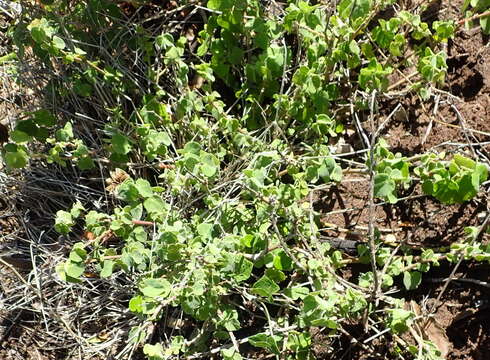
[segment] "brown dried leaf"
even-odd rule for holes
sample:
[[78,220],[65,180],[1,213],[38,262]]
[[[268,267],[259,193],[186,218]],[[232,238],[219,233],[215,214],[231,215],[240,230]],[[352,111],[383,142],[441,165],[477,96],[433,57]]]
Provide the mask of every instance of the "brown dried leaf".
[[441,357],[445,360],[451,349],[452,345],[447,336],[444,328],[438,324],[434,318],[430,318],[424,330],[425,333],[424,336],[434,344],[441,353]]
[[118,168],[114,170],[116,171],[111,171],[110,174],[110,178],[106,179],[106,183],[108,184],[107,188],[107,191],[112,192],[116,189],[118,185],[122,184],[125,180],[129,178],[129,175],[123,170]]
[[[425,317],[419,320],[418,324],[421,326],[419,328],[422,333],[422,337],[432,342],[437,348],[441,353],[441,358],[445,359],[451,350],[452,344],[447,337],[445,329],[437,322],[437,312],[434,316],[425,321]],[[413,299],[410,303],[410,307],[417,316],[421,316],[421,311],[420,307]]]

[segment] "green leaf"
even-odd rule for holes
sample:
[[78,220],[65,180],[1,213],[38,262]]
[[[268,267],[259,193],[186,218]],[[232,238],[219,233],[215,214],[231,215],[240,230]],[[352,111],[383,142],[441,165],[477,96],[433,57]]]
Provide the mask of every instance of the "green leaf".
[[61,210],[60,210],[56,213],[55,224],[55,230],[60,233],[63,234],[67,234],[71,231],[71,227],[75,225],[72,215],[68,212]]
[[388,324],[391,329],[394,333],[402,333],[408,330],[409,325],[410,326],[413,315],[411,312],[403,309],[393,309],[389,311],[390,315],[388,319]]
[[303,307],[301,311],[301,315],[302,321],[306,324],[310,326],[324,326],[328,327],[335,330],[338,326],[336,319],[332,313],[334,309],[334,305],[335,297],[333,296],[327,300],[317,295],[311,295],[311,294],[304,297],[303,302]]
[[0,56],[0,64],[2,64],[2,65],[8,62],[10,62],[18,59],[18,56],[16,52],[14,51],[9,53],[8,53],[2,56]]
[[363,287],[364,288],[369,288],[373,283],[373,273],[371,272],[365,272],[367,273],[362,273],[359,277],[359,286]]
[[31,136],[24,132],[19,130],[15,130],[10,133],[10,139],[14,142],[18,144],[29,142],[31,140]]
[[397,203],[397,198],[395,194],[396,187],[395,182],[391,179],[389,175],[384,173],[376,174],[374,178],[374,196],[380,198],[388,200],[391,203]]
[[200,236],[205,239],[209,239],[212,237],[212,233],[214,225],[213,224],[205,223],[200,223],[196,228],[197,231]]
[[455,154],[453,158],[453,160],[456,165],[470,169],[474,169],[476,165],[476,162],[471,159],[466,157],[459,154]]
[[61,280],[64,281],[71,283],[80,283],[82,282],[80,279],[72,277],[67,274],[65,270],[65,262],[62,262],[56,265],[56,271]]
[[43,109],[39,110],[32,113],[33,116],[33,120],[39,125],[49,127],[53,126],[56,124],[56,120],[53,114],[47,110]]
[[416,168],[415,171],[420,177],[422,181],[422,189],[426,194],[431,195],[440,201],[447,204],[462,203],[471,199],[476,195],[480,189],[481,183],[487,179],[488,173],[486,166],[463,156],[456,154],[449,164],[441,162],[436,157],[427,158],[422,165]]
[[384,274],[382,278],[382,287],[384,288],[388,288],[392,286],[394,282],[392,275]]
[[150,184],[147,180],[141,178],[136,180],[135,185],[135,186],[138,191],[140,196],[144,198],[148,198],[152,196],[153,196],[153,192],[152,188]]
[[285,295],[293,300],[303,299],[305,297],[310,293],[309,289],[305,287],[300,287],[296,286],[296,287],[287,288],[283,291]]
[[180,48],[175,46],[171,46],[166,52],[165,55],[168,60],[176,62],[183,54],[183,49]]
[[132,147],[129,138],[121,134],[117,133],[112,136],[111,142],[113,151],[113,152],[117,154],[120,154],[124,155],[130,152]]
[[259,333],[249,337],[248,342],[253,346],[266,349],[274,354],[279,355],[280,351],[277,343],[283,339],[279,336],[275,335],[271,335],[264,333]]
[[102,278],[106,278],[111,276],[113,272],[114,266],[115,265],[114,261],[110,260],[104,260],[103,262],[102,271],[101,269],[100,275]]
[[58,49],[61,50],[63,50],[66,46],[64,40],[57,36],[53,36],[52,41],[53,46]]
[[76,243],[73,247],[71,253],[70,251],[69,260],[73,262],[80,263],[85,261],[87,257],[87,252],[84,248],[84,244],[82,243]]
[[218,160],[214,155],[210,154],[206,154],[200,157],[202,163],[201,168],[202,173],[207,177],[211,177],[215,175],[217,173],[219,161]]
[[162,344],[159,343],[154,345],[152,344],[145,344],[143,348],[143,353],[148,356],[151,360],[163,360],[168,358],[165,355],[164,350]]
[[201,146],[196,142],[188,142],[183,149],[182,149],[178,152],[185,154],[191,153],[192,154],[199,155],[199,154],[201,150]]
[[140,220],[143,214],[143,207],[142,203],[130,208],[130,213],[133,220]]
[[171,286],[170,282],[165,279],[160,278],[158,279],[145,279],[140,286],[141,292],[146,296],[151,298],[160,297],[166,297],[170,294],[171,290]]
[[174,46],[174,40],[172,35],[168,33],[163,33],[165,34],[158,35],[155,39],[155,46],[159,49],[165,49],[171,46]]
[[217,168],[213,166],[208,166],[210,165],[203,164],[201,168],[203,174],[207,177],[211,177],[215,175],[216,173]]
[[363,89],[370,90],[376,89],[379,90],[385,90],[388,85],[388,80],[387,75],[391,74],[393,69],[390,67],[383,68],[383,65],[377,62],[376,58],[372,58],[369,63],[368,67],[363,67],[360,71],[358,80],[360,85]]
[[209,0],[207,3],[207,7],[210,9],[215,10],[219,10],[226,7],[226,8],[230,8],[227,6],[230,2],[230,0]]
[[367,17],[371,8],[371,4],[372,0],[355,0],[357,1],[353,1],[354,5],[352,9],[351,17],[354,19]]
[[241,256],[237,262],[235,264],[235,273],[232,275],[235,280],[239,282],[247,280],[251,275],[253,268],[253,263],[242,256]]
[[92,211],[89,211],[85,217],[86,226],[88,227],[92,227],[100,225],[104,220],[104,219],[109,217],[109,216],[103,213],[99,213],[95,211],[91,210]]
[[73,131],[73,127],[71,123],[72,122],[67,122],[63,128],[56,131],[55,135],[57,140],[66,142],[73,138],[74,136]]
[[233,347],[229,347],[231,348],[224,348],[221,350],[221,354],[224,360],[241,360],[244,358],[239,354],[241,353],[236,352],[235,348]]
[[273,264],[276,269],[289,271],[293,269],[293,263],[290,257],[281,249],[281,250],[274,255],[274,257]]
[[354,54],[359,55],[360,53],[360,48],[356,41],[354,40],[352,40],[349,44],[349,50]]
[[340,182],[342,178],[342,170],[340,166],[336,164],[335,160],[334,159],[329,157],[330,158],[326,158],[322,164],[318,169],[318,176],[319,176],[326,182],[333,181]]
[[215,76],[214,78],[212,67],[207,63],[202,63],[204,64],[194,65],[194,67],[198,74],[208,81],[213,82],[215,81]]
[[283,271],[274,268],[270,268],[265,271],[265,276],[272,280],[276,283],[279,283],[285,280],[286,278],[286,276]]
[[19,149],[19,151],[13,152],[9,152],[5,153],[4,158],[6,163],[8,167],[15,168],[22,168],[26,166],[28,162],[29,157],[28,156],[24,151]]
[[84,263],[73,262],[69,260],[65,262],[64,266],[64,270],[68,276],[69,276],[76,279],[80,277],[84,272],[85,271],[85,267]]
[[371,0],[344,0],[339,3],[338,7],[341,17],[345,19],[350,18],[354,20],[358,18],[364,18],[368,15],[371,8]]
[[15,130],[21,131],[29,135],[30,136],[35,136],[37,133],[39,129],[38,125],[35,123],[34,119],[29,119],[27,120],[23,120],[19,121],[16,125]]
[[170,146],[172,143],[172,141],[167,132],[165,132],[159,131],[161,132],[157,132],[154,136],[154,142],[158,144],[162,144],[166,146]]
[[79,158],[77,162],[77,166],[78,166],[80,170],[90,170],[94,168],[95,166],[95,164],[92,158],[88,156],[84,156],[80,158]]
[[38,140],[43,142],[48,138],[49,134],[49,132],[47,128],[45,127],[38,127],[36,132],[34,135],[34,137]]
[[432,24],[432,28],[434,29],[436,33],[434,36],[435,39],[439,41],[445,41],[450,38],[454,37],[455,25],[453,21],[434,21]]
[[410,272],[404,272],[403,281],[404,285],[407,290],[411,290],[415,289],[420,285],[422,277],[420,272],[414,271]]
[[89,151],[86,145],[85,145],[80,141],[82,140],[76,140],[78,143],[76,150],[73,152],[73,156],[76,157],[82,157],[88,155],[89,155]]
[[172,336],[170,344],[167,348],[166,350],[166,354],[169,355],[179,355],[179,353],[185,349],[186,344],[186,340],[182,335],[178,335],[176,336]]
[[73,218],[78,218],[82,213],[85,209],[80,201],[77,201],[72,207],[70,211],[70,215],[71,214]]
[[116,188],[116,194],[118,198],[126,202],[130,203],[135,201],[139,199],[139,194],[138,190],[135,185],[134,181],[132,179],[128,178],[121,184]]
[[138,313],[142,312],[143,306],[142,308],[143,301],[143,297],[139,295],[137,296],[135,296],[130,299],[128,307],[130,311],[137,313]]
[[224,327],[227,331],[236,331],[240,329],[241,327],[240,323],[238,319],[238,314],[237,310],[228,307],[224,309],[220,315],[220,318],[217,324],[220,326]]
[[273,294],[277,293],[280,289],[280,287],[272,280],[266,276],[262,276],[257,282],[255,282],[251,290],[252,293],[265,297],[269,297]]
[[287,348],[293,351],[297,354],[297,359],[301,359],[305,360],[310,359],[310,354],[309,349],[311,345],[312,341],[311,336],[307,331],[301,333],[296,331],[289,331],[288,334]]
[[145,209],[149,214],[154,215],[158,215],[163,213],[166,209],[166,205],[165,203],[160,197],[156,196],[152,196],[152,197],[146,199],[143,204]]
[[238,282],[246,281],[250,276],[252,272],[253,268],[253,263],[245,258],[244,256],[227,253],[224,256],[225,261],[225,265],[221,270],[223,273],[228,274]]
[[490,35],[490,16],[487,16],[480,18],[480,25],[482,29],[483,34],[488,35]]
[[53,27],[51,26],[46,18],[42,17],[43,18],[38,18],[33,20],[27,27],[30,32],[32,37],[34,41],[40,44],[48,40],[54,35],[55,31]]
[[480,184],[486,181],[488,177],[488,170],[486,165],[479,163],[477,163],[474,171],[472,174],[472,182],[475,188],[477,191],[480,185]]

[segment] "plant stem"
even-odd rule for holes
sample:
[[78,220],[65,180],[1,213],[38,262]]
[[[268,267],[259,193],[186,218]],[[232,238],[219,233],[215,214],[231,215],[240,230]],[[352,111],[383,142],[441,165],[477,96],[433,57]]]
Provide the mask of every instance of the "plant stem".
[[466,23],[467,22],[473,21],[487,16],[490,16],[490,10],[488,10],[484,12],[479,14],[476,14],[468,18],[467,18],[457,21],[456,25],[460,26]]

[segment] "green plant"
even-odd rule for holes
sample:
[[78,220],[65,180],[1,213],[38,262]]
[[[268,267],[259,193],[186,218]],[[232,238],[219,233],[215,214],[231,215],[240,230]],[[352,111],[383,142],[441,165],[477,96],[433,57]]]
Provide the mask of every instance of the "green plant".
[[374,169],[375,173],[374,180],[374,195],[391,203],[395,203],[398,201],[397,192],[397,188],[407,188],[411,181],[409,171],[410,165],[408,161],[398,153],[394,154],[389,151],[387,143],[384,139],[380,139],[376,145],[374,152],[374,157],[375,165]]
[[478,193],[480,186],[488,177],[488,171],[485,165],[458,154],[454,155],[451,161],[442,161],[444,154],[437,155],[433,154],[428,154],[421,158],[422,165],[414,169],[415,173],[419,176],[422,182],[422,189],[427,194],[433,196],[442,202],[448,204],[461,203],[470,200]]
[[490,7],[490,2],[487,0],[465,0],[462,7],[462,11],[468,19],[467,22],[465,18],[465,24],[471,24],[473,20],[478,20],[480,26],[484,34],[489,35],[490,33],[490,24],[489,19],[490,15],[489,11]]
[[[454,34],[452,22],[434,22],[431,29],[418,15],[403,10],[390,19],[377,18],[381,11],[396,2],[372,0],[340,1],[336,8],[306,1],[290,2],[274,17],[261,1],[211,0],[198,6],[187,1],[182,8],[205,14],[206,23],[192,34],[180,32],[172,26],[149,26],[143,21],[127,24],[122,8],[108,1],[87,0],[71,9],[66,1],[57,1],[37,13],[27,14],[12,33],[21,58],[30,45],[37,59],[51,72],[45,103],[63,103],[65,108],[50,106],[28,114],[16,127],[1,153],[9,168],[25,168],[31,160],[66,167],[76,166],[86,177],[107,177],[107,207],[76,203],[70,210],[57,212],[54,229],[63,235],[79,238],[80,228],[92,235],[74,244],[68,257],[56,267],[60,277],[68,282],[84,283],[89,275],[117,282],[123,276],[130,281],[128,309],[140,320],[127,337],[150,359],[169,359],[184,356],[198,358],[219,352],[224,359],[242,359],[240,344],[247,343],[277,357],[285,351],[288,359],[313,359],[311,327],[325,328],[330,335],[343,330],[343,324],[373,319],[395,335],[410,328],[414,315],[393,298],[385,294],[377,306],[371,301],[376,277],[380,276],[381,290],[389,290],[399,281],[408,291],[419,287],[423,274],[443,260],[452,261],[464,250],[469,258],[487,259],[488,249],[479,245],[455,245],[445,253],[422,248],[419,253],[404,247],[396,255],[376,231],[375,249],[361,243],[353,260],[319,239],[321,218],[310,200],[318,190],[338,186],[346,179],[343,155],[334,153],[336,140],[345,136],[357,114],[368,115],[368,98],[391,91],[393,74],[407,68],[416,69],[417,81],[406,90],[428,89],[443,84],[446,72],[446,56],[437,47]],[[423,155],[421,165],[412,170],[408,158],[391,152],[386,141],[379,140],[366,164],[352,160],[363,172],[373,164],[374,197],[395,205],[399,193],[419,177],[426,193],[445,203],[466,202],[475,196],[487,175],[485,166],[456,154],[451,163],[432,155]],[[152,344],[152,325],[163,320],[170,309],[191,320],[195,331],[181,333]],[[351,261],[365,264],[357,280],[346,281],[338,272]],[[368,268],[370,250],[382,272]],[[248,336],[236,339],[249,322]]]

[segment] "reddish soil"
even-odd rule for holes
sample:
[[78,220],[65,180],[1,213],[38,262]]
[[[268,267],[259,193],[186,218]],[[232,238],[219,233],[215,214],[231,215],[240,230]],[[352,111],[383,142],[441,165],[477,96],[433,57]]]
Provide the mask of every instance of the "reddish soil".
[[[393,151],[409,156],[423,152],[462,151],[471,154],[474,150],[482,160],[490,158],[490,49],[487,38],[478,29],[466,30],[461,27],[456,36],[448,45],[448,74],[445,86],[436,101],[422,102],[418,96],[395,96],[391,99],[380,100],[380,112],[386,116],[400,104],[404,109],[389,121],[382,135],[387,140]],[[399,196],[410,198],[393,205],[388,204],[377,206],[371,215],[368,205],[369,181],[354,177],[328,191],[315,195],[316,201],[315,207],[322,215],[322,221],[327,229],[325,235],[363,241],[371,217],[374,225],[382,230],[382,237],[389,233],[395,236],[397,242],[403,242],[416,253],[419,248],[438,248],[447,246],[464,236],[464,227],[480,225],[487,208],[488,183],[483,189],[480,196],[465,204],[448,206],[423,195],[419,186],[411,187]],[[487,306],[477,307],[490,301],[490,288],[468,283],[452,282],[441,297],[442,304],[434,315],[434,320],[439,326],[447,344],[451,349],[446,360],[481,360],[489,358],[490,346],[490,313]],[[367,337],[362,328],[346,325],[350,334],[339,339],[343,353],[335,353],[333,358],[354,359],[387,359],[387,342],[371,342],[369,351],[352,344],[350,336],[361,340]],[[442,290],[443,283],[429,280],[448,277],[454,267],[442,262],[441,266],[424,275],[424,283],[417,291],[401,295],[421,306],[434,300]],[[460,9],[463,1],[434,1],[426,21],[461,18]],[[490,267],[486,264],[463,263],[456,276],[489,282]],[[315,333],[316,355],[322,359],[328,347],[322,345],[327,339]],[[359,270],[354,268],[345,272],[346,277],[355,278]],[[367,121],[362,124],[368,131],[370,127]],[[401,79],[395,75],[391,83]],[[466,144],[472,143],[473,151]],[[483,241],[490,241],[487,234]],[[351,144],[358,149],[360,144]],[[328,346],[336,347],[331,341]]]

